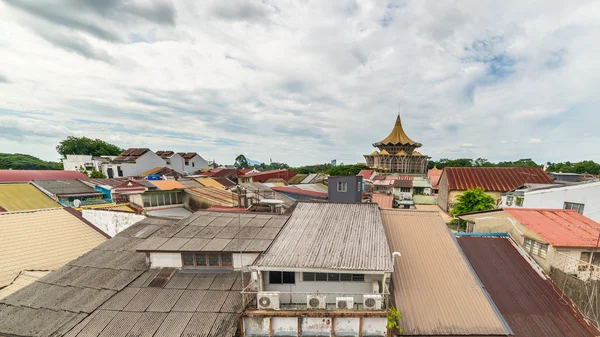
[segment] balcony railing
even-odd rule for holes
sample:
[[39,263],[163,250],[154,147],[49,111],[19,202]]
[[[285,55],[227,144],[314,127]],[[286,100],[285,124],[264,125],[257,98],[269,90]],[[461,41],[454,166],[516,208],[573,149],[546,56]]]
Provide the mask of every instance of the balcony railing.
[[337,292],[284,292],[272,291],[256,292],[242,291],[243,306],[248,309],[253,310],[276,310],[307,311],[324,310],[328,311],[337,310],[361,311],[366,310],[387,310],[391,305],[389,293],[380,294]]
[[553,260],[551,266],[561,270],[568,274],[574,275],[582,280],[600,280],[600,266],[594,265],[589,263],[572,257],[566,254],[558,252],[555,252]]

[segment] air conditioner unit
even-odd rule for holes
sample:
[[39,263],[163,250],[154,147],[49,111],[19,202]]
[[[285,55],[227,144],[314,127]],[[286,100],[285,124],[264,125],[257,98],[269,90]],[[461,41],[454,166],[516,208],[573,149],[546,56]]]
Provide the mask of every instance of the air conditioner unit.
[[354,305],[354,297],[336,297],[336,305],[337,309],[344,310],[349,310],[353,309]]
[[279,310],[280,306],[279,296],[280,296],[279,292],[259,292],[257,296],[257,305],[259,309],[275,310]]
[[310,309],[326,309],[326,296],[324,295],[307,295],[307,308]]
[[382,306],[382,295],[378,294],[379,295],[371,294],[365,294],[363,303],[365,311],[366,310],[381,310]]

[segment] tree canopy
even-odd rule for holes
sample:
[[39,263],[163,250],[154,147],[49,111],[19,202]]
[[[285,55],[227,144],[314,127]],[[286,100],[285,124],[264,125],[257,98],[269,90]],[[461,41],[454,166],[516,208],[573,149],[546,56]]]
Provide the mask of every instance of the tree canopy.
[[370,168],[369,167],[365,165],[341,165],[337,166],[333,166],[324,173],[326,173],[332,176],[354,176],[358,174],[361,170],[365,170]]
[[538,168],[543,166],[536,163],[530,158],[526,158],[515,161],[509,161],[494,163],[489,161],[485,158],[469,159],[468,158],[452,159],[442,158],[437,161],[431,160],[428,163],[428,168],[431,169],[435,166],[439,169],[446,167],[511,167],[534,168]]
[[496,205],[494,198],[486,194],[482,188],[478,187],[476,188],[467,190],[461,194],[456,197],[457,201],[454,205],[452,211],[449,213],[452,215],[459,215],[465,213],[481,211],[493,209],[497,206]]
[[123,149],[99,139],[92,139],[85,137],[78,137],[70,136],[63,140],[56,147],[57,152],[64,157],[68,154],[88,155],[97,156],[116,156],[123,152]]
[[235,158],[235,162],[234,165],[236,169],[240,169],[247,168],[250,166],[246,157],[242,153]]
[[582,162],[572,163],[570,162],[548,163],[547,171],[550,172],[576,173],[580,174],[587,173],[596,175],[600,174],[600,164],[593,162],[595,161],[587,160]]
[[4,153],[0,153],[0,169],[28,170],[62,170],[63,168],[62,163],[59,162],[45,161],[31,155],[15,153],[15,154]]

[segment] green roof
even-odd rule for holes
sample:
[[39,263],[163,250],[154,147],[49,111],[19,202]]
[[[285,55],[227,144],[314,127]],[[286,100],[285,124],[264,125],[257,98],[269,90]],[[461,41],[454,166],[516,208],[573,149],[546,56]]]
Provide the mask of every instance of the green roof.
[[435,197],[433,196],[418,195],[414,195],[413,198],[415,204],[422,204],[433,205],[437,204],[437,201]]
[[288,182],[288,184],[298,184],[308,176],[308,174],[297,174],[291,178]]

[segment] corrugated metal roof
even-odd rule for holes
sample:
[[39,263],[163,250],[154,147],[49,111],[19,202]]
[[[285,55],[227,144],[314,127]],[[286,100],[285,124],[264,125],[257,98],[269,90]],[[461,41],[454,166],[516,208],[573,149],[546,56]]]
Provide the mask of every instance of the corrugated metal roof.
[[29,184],[0,184],[0,207],[10,212],[13,211],[21,211],[41,209],[63,207],[33,186]]
[[573,308],[573,304],[566,297],[562,297],[557,291],[558,287],[549,279],[544,280],[532,268],[507,238],[461,237],[458,241],[469,261],[511,328],[515,337],[534,337],[599,336],[600,332],[586,323],[580,313]]
[[92,186],[106,186],[115,187],[120,185],[125,181],[123,180],[111,178],[91,178],[88,180],[83,182],[85,183]]
[[413,181],[413,187],[424,188],[431,188],[431,185],[427,179],[419,177],[416,177]]
[[317,175],[318,174],[310,174],[306,176],[300,183],[301,184],[307,184],[311,182]]
[[402,315],[400,326],[404,329],[406,335],[431,336],[481,336],[485,335],[504,336],[509,335],[502,318],[493,304],[486,296],[485,291],[472,272],[446,225],[436,212],[405,210],[382,210],[381,215],[391,250],[399,252],[401,256],[396,258],[394,263],[393,282],[393,293],[396,307]]
[[399,179],[401,180],[394,180],[392,186],[396,188],[412,188],[413,186],[413,180]]
[[373,193],[371,198],[372,202],[377,203],[380,209],[387,209],[392,208],[394,197],[393,195],[389,195],[377,193]]
[[215,187],[219,188],[224,189],[224,186],[212,178],[196,178],[195,180],[203,186],[208,187]]
[[68,180],[81,179],[85,180],[89,179],[86,175],[80,172],[76,171],[50,170],[0,170],[0,182],[19,182],[23,183],[35,180]]
[[428,170],[427,175],[428,173],[428,179],[430,182],[433,188],[437,188],[440,178],[442,174],[443,170],[437,169],[437,167],[433,167],[435,168]]
[[121,153],[121,154],[114,159],[114,161],[119,161],[123,162],[134,161],[146,153],[150,151],[150,149],[146,148],[129,148]]
[[254,264],[258,267],[315,268],[338,270],[375,271],[388,271],[392,269],[390,253],[387,244],[379,210],[376,204],[368,203],[360,204],[311,202],[299,202],[290,218],[270,247]]
[[301,195],[317,198],[322,199],[327,199],[328,197],[328,193],[326,192],[320,192],[301,189],[293,186],[288,187],[286,186],[275,186],[277,187],[272,187],[272,190],[284,193],[292,194]]
[[356,175],[361,176],[362,176],[364,180],[368,180],[372,178],[375,173],[375,170],[362,170]]
[[[159,269],[149,270],[145,260],[145,254],[134,251],[136,245],[148,241],[135,236],[149,227],[177,225],[175,221],[147,218],[123,231],[113,238],[63,267],[4,299],[0,299],[0,335],[45,336],[190,336],[200,331],[206,331],[220,337],[233,337],[237,331],[236,319],[240,313],[241,299],[237,298],[242,287],[241,274],[237,272],[227,273],[174,273],[163,288],[148,288],[159,273]],[[209,326],[198,329],[197,322],[210,322]],[[194,327],[189,325],[195,317]],[[161,231],[168,234],[174,231]]]
[[206,187],[199,187],[187,189],[185,192],[210,206],[216,205],[221,206],[238,207],[238,197],[235,193],[215,187],[208,186]]
[[2,240],[0,247],[0,287],[8,285],[24,270],[51,270],[58,269],[66,263],[85,253],[106,240],[106,237],[101,234],[87,223],[76,217],[63,208],[46,210],[14,213],[0,213],[0,236]]
[[600,224],[580,214],[573,210],[555,209],[533,209],[511,208],[504,208],[503,210],[533,231],[537,233],[551,245],[561,247],[594,247],[596,246]]
[[74,194],[89,195],[101,195],[102,193],[97,191],[93,188],[82,182],[77,180],[33,180],[32,184],[47,191],[52,194],[57,196],[62,195]]
[[185,189],[187,187],[177,181],[173,180],[150,180],[149,182],[161,190]]
[[299,184],[300,184],[302,180],[303,180],[309,175],[307,174],[297,174],[290,179],[289,178],[288,184],[292,185]]
[[526,183],[549,184],[554,184],[553,180],[540,168],[522,168],[512,167],[508,168],[490,167],[462,167],[460,168],[444,168],[442,175],[446,175],[448,186],[448,190],[465,190],[480,187],[486,191],[492,191],[505,192],[510,191]]

